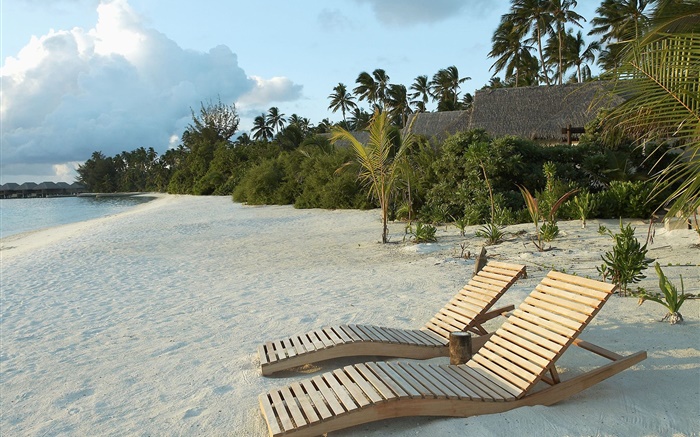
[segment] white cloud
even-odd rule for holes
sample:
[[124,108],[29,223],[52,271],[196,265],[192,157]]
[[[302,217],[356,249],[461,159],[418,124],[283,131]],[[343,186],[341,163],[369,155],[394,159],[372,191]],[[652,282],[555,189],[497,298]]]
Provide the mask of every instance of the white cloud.
[[239,107],[243,110],[250,107],[264,107],[267,103],[275,101],[280,102],[297,100],[301,95],[302,85],[296,85],[289,79],[285,77],[274,77],[270,79],[266,79],[256,76],[251,76],[251,79],[255,81],[255,87],[239,99]]
[[93,29],[52,30],[43,36],[35,37],[15,56],[6,58],[0,72],[3,94],[0,112],[2,127],[0,152],[2,180],[13,181],[12,175],[29,174],[65,176],[63,172],[75,167],[69,163],[84,161],[97,149],[109,156],[143,146],[152,147],[162,153],[180,136],[191,119],[190,108],[198,108],[201,102],[220,98],[222,102],[264,107],[273,101],[288,101],[300,98],[301,87],[283,76],[267,80],[248,76],[238,64],[237,56],[226,46],[218,46],[205,53],[184,49],[158,31],[145,27],[142,20],[131,8],[126,0],[103,0],[98,7],[98,21]]
[[439,22],[450,18],[468,9],[472,13],[482,13],[487,6],[493,7],[495,0],[433,0],[429,1],[421,0],[353,0],[357,3],[370,5],[379,21],[390,26],[400,26]]

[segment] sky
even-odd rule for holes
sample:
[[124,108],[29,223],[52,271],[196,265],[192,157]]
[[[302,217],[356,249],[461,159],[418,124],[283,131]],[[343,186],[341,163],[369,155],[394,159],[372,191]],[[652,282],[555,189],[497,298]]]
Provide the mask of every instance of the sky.
[[[180,144],[180,137],[200,105],[219,101],[235,105],[241,118],[240,132],[250,131],[253,118],[274,106],[284,115],[298,114],[316,124],[325,118],[339,122],[343,115],[329,111],[329,95],[339,82],[353,90],[358,74],[384,68],[392,83],[410,86],[418,75],[433,76],[438,70],[455,65],[461,77],[470,77],[460,91],[473,93],[492,78],[491,37],[511,1],[505,0],[268,0],[264,1],[176,0],[0,0],[1,44],[0,91],[0,182],[75,181],[77,168],[97,150],[109,156],[141,147],[153,147],[159,154]],[[590,21],[599,1],[580,0],[576,11]]]

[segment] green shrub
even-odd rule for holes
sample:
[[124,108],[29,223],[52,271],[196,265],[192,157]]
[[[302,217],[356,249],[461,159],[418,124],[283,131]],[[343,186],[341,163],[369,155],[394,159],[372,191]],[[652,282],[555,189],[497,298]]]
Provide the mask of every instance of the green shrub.
[[506,235],[502,227],[492,223],[487,223],[474,233],[477,237],[486,238],[486,245],[494,245],[498,244],[502,242]]
[[416,243],[420,243],[433,242],[437,241],[436,234],[436,228],[432,224],[419,222],[416,223],[416,229],[412,233],[414,237],[413,241]]
[[604,218],[649,218],[658,206],[650,199],[653,188],[653,184],[648,181],[612,181],[608,189],[595,196],[600,205],[600,215]]
[[550,242],[554,240],[558,236],[559,232],[558,225],[554,222],[545,222],[540,229],[540,239],[545,242]]
[[239,185],[234,190],[233,195],[233,199],[238,202],[243,202],[254,205],[271,204],[279,204],[276,193],[283,181],[284,177],[284,171],[282,166],[278,163],[276,159],[272,160],[266,160],[252,167],[246,174]]
[[615,234],[603,227],[599,230],[607,233],[613,238],[614,242],[613,250],[605,253],[602,257],[603,263],[597,270],[602,276],[604,280],[609,276],[613,284],[618,285],[622,296],[627,295],[627,289],[629,284],[636,283],[647,277],[642,273],[648,266],[649,262],[646,258],[647,250],[647,244],[641,245],[634,235],[634,230],[629,223],[624,227],[620,221],[620,233]]

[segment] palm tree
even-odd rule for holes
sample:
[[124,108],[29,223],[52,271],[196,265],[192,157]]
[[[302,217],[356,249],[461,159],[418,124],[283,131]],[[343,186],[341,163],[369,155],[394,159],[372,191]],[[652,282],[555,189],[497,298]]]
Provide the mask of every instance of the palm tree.
[[327,97],[332,100],[328,108],[334,113],[341,109],[344,123],[346,121],[346,112],[347,112],[357,107],[356,103],[353,100],[355,99],[353,95],[347,91],[346,87],[342,82],[332,89],[334,92]]
[[348,121],[349,126],[355,131],[359,131],[365,129],[369,124],[371,120],[371,114],[366,111],[362,108],[356,107],[352,112],[351,116]]
[[465,93],[462,99],[461,104],[463,109],[471,109],[473,106],[474,99],[473,95],[469,93]]
[[587,45],[583,39],[581,30],[574,36],[571,28],[564,39],[563,62],[564,71],[571,67],[576,67],[576,75],[578,82],[582,82],[591,76],[591,70],[588,63],[593,63],[595,59],[595,52],[600,51],[600,43],[596,40]]
[[386,109],[387,92],[389,85],[389,77],[383,69],[375,69],[372,74],[375,80],[377,87],[377,98],[381,106],[382,110]]
[[386,93],[388,86],[389,77],[383,69],[375,69],[371,75],[366,72],[362,72],[357,76],[356,83],[359,85],[352,91],[357,95],[359,100],[366,100],[373,106],[378,106],[383,110],[385,106]]
[[288,118],[289,125],[297,125],[304,134],[304,135],[308,135],[312,128],[309,118],[301,117],[297,114],[293,114]]
[[271,127],[268,123],[265,113],[260,114],[262,115],[255,117],[251,131],[253,134],[253,139],[259,141],[263,141],[268,142],[273,136],[273,131]]
[[621,51],[627,43],[637,39],[649,22],[649,17],[647,7],[656,0],[604,0],[596,10],[596,16],[591,20],[592,28],[588,35],[601,35],[600,43],[606,47],[599,58],[599,64],[608,71],[618,65]]
[[529,33],[530,37],[526,42],[537,42],[540,64],[542,71],[542,77],[547,85],[551,84],[544,58],[542,42],[545,35],[550,32],[553,17],[549,9],[550,2],[545,0],[513,0],[511,7],[510,12],[502,17],[501,21],[511,21],[519,35],[524,39]]
[[430,90],[428,81],[428,77],[426,75],[422,75],[415,78],[413,83],[410,88],[410,90],[414,91],[410,94],[410,98],[413,99],[410,103],[416,107],[416,112],[426,112],[426,105],[429,101],[430,95]]
[[551,30],[552,34],[556,34],[558,45],[558,68],[559,84],[563,84],[563,72],[564,74],[563,57],[564,39],[566,35],[566,25],[571,23],[581,28],[580,20],[586,21],[583,17],[571,9],[577,6],[577,0],[549,0],[549,10],[554,25]]
[[328,118],[324,118],[316,127],[315,129],[317,133],[329,133],[332,128],[333,124]]
[[636,139],[640,142],[671,142],[672,150],[679,153],[673,164],[657,173],[655,195],[670,186],[675,189],[663,202],[671,204],[667,215],[672,216],[680,212],[687,216],[700,207],[700,75],[698,67],[700,63],[700,36],[697,31],[700,24],[700,10],[697,6],[697,0],[664,0],[657,6],[648,31],[629,44],[623,51],[620,66],[611,72],[615,80],[615,93],[625,97],[625,102],[614,108],[604,120],[603,131],[609,137],[620,131]]
[[369,73],[365,72],[361,72],[358,76],[356,80],[357,86],[353,89],[353,93],[358,96],[358,100],[361,101],[366,100],[371,105],[375,104],[377,100],[377,85],[373,77]]
[[[350,142],[361,168],[358,178],[368,186],[370,196],[375,198],[379,202],[382,216],[382,243],[388,243],[388,211],[394,192],[395,184],[398,178],[401,159],[405,152],[415,140],[412,134],[401,137],[392,127],[388,120],[388,114],[384,112],[375,112],[368,128],[369,138],[366,144],[362,144],[347,130],[337,127],[333,128],[331,140],[334,144],[339,141]],[[396,154],[391,154],[396,140],[399,144]]]
[[502,21],[497,28],[492,38],[492,49],[488,56],[492,58],[497,58],[491,67],[494,71],[494,75],[504,70],[506,80],[514,76],[514,87],[521,85],[520,77],[527,65],[531,65],[533,61],[537,62],[532,55],[531,51],[533,47],[524,43],[511,21]]
[[241,133],[234,142],[234,145],[239,146],[244,146],[249,145],[253,142],[247,133]]
[[387,91],[387,104],[389,109],[389,113],[398,125],[401,127],[405,126],[409,114],[412,112],[410,108],[409,96],[406,87],[402,85],[391,84]]
[[284,118],[284,114],[279,112],[279,108],[275,107],[271,107],[268,112],[267,118],[267,122],[272,130],[276,133],[285,126],[286,119]]
[[458,97],[460,84],[471,79],[470,77],[460,78],[458,70],[456,66],[450,66],[437,72],[429,84],[431,93],[438,101],[438,111],[453,110],[458,109]]

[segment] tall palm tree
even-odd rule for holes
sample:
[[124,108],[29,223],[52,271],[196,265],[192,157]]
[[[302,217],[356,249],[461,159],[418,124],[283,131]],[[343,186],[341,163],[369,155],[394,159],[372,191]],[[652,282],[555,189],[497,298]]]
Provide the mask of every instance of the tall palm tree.
[[[389,122],[387,112],[375,112],[368,128],[369,138],[366,144],[362,144],[347,130],[337,127],[333,128],[331,138],[332,143],[340,141],[349,142],[355,152],[357,160],[361,168],[358,178],[368,186],[370,196],[375,198],[379,202],[382,216],[382,243],[388,243],[388,211],[395,189],[395,184],[398,179],[400,162],[407,149],[415,141],[414,136],[410,133],[403,137],[394,130]],[[395,142],[399,143],[398,149],[393,153]]]
[[426,112],[426,105],[429,101],[430,95],[430,91],[428,79],[428,76],[422,75],[415,78],[413,84],[409,87],[414,92],[409,95],[412,99],[411,104],[415,106],[417,112]]
[[253,125],[251,131],[253,134],[253,139],[260,141],[269,141],[273,136],[273,130],[268,123],[265,113],[262,114],[254,118]]
[[327,97],[331,100],[328,110],[329,108],[334,113],[341,109],[343,121],[347,123],[346,116],[346,112],[350,111],[358,105],[353,101],[355,98],[351,93],[347,91],[347,88],[342,82],[332,89],[334,92]]
[[395,121],[395,123],[401,127],[405,126],[409,114],[412,112],[410,108],[409,95],[405,86],[403,85],[391,84],[387,91],[387,103],[389,113]]
[[348,121],[349,126],[354,130],[358,131],[366,129],[369,124],[371,120],[372,115],[363,109],[358,107],[356,107],[352,112],[351,116]]
[[454,110],[458,109],[458,100],[460,84],[472,78],[468,77],[460,78],[458,70],[456,66],[451,66],[444,69],[439,70],[433,77],[429,84],[432,96],[438,100],[438,111],[450,110]]
[[301,117],[294,113],[289,117],[288,121],[290,125],[297,125],[304,134],[304,135],[308,135],[312,128],[309,118]]
[[664,0],[658,3],[648,30],[627,46],[622,54],[620,66],[612,71],[615,82],[615,93],[625,97],[625,101],[611,111],[604,121],[604,134],[613,134],[620,130],[642,143],[670,141],[678,155],[672,165],[660,171],[657,175],[656,194],[670,185],[675,190],[663,201],[670,204],[668,215],[672,216],[679,212],[687,216],[700,207],[700,70],[700,35],[697,31],[700,26],[700,9],[697,5],[697,0]]
[[563,75],[564,71],[563,64],[563,57],[564,39],[566,35],[566,26],[570,23],[582,28],[580,21],[585,19],[573,10],[577,5],[577,0],[549,0],[549,11],[551,15],[553,24],[551,32],[556,35],[558,44],[558,72],[559,84],[563,84]]
[[286,119],[284,118],[284,114],[280,113],[278,107],[271,107],[268,112],[267,117],[267,122],[272,130],[276,133],[285,126]]
[[353,89],[353,93],[357,96],[359,101],[365,100],[371,105],[375,104],[377,100],[377,85],[374,79],[370,73],[365,72],[361,72],[358,76],[356,80],[357,86]]
[[387,103],[387,94],[389,86],[389,77],[383,69],[375,69],[372,74],[374,78],[377,85],[377,97],[381,106],[382,110],[386,109]]
[[358,97],[359,101],[366,100],[373,106],[377,106],[383,110],[385,106],[386,93],[388,86],[389,77],[383,69],[375,69],[371,75],[366,72],[361,72],[357,77],[356,82],[358,85],[353,91]]
[[329,133],[333,125],[328,118],[324,118],[316,127],[315,129],[317,133]]
[[592,28],[587,35],[600,35],[600,43],[606,47],[599,58],[599,63],[605,70],[610,70],[619,64],[620,53],[626,44],[637,39],[648,25],[650,17],[648,7],[657,0],[603,0],[601,4],[596,10],[596,16],[591,21]]
[[547,85],[551,84],[544,57],[543,46],[543,39],[550,31],[553,18],[549,8],[550,1],[544,0],[513,0],[511,7],[510,12],[503,16],[501,21],[511,21],[515,27],[518,34],[523,38],[530,36],[527,42],[536,42],[539,54],[540,66],[542,70],[542,77]]
[[571,67],[576,67],[576,75],[578,82],[583,82],[586,78],[590,78],[591,74],[589,63],[593,63],[595,59],[595,53],[600,50],[600,42],[594,41],[587,45],[583,38],[582,32],[578,31],[575,37],[571,28],[564,39],[563,62],[564,71]]
[[531,51],[533,47],[526,44],[516,30],[514,24],[510,21],[501,21],[492,38],[492,49],[488,56],[492,58],[497,58],[490,69],[494,70],[494,75],[505,70],[505,79],[508,80],[513,76],[515,88],[521,84],[520,78],[527,65],[531,65],[533,60],[537,62],[532,55]]
[[252,144],[252,140],[247,133],[241,133],[234,142],[234,145],[239,146],[244,146]]

